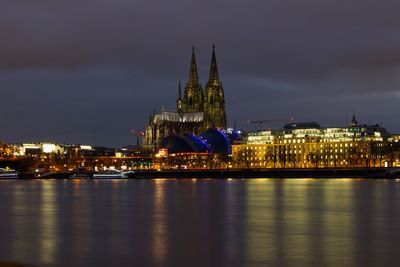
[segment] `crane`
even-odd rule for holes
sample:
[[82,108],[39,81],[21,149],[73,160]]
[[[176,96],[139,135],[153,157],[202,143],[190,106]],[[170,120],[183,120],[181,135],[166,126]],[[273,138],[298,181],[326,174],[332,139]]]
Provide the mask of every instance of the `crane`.
[[136,144],[138,148],[140,144],[140,138],[144,136],[145,135],[144,131],[133,129],[130,131],[132,135],[136,135],[137,139],[136,142],[138,143]]
[[294,120],[294,118],[290,118],[288,119],[273,119],[257,120],[248,120],[248,123],[257,124],[259,124],[259,129],[261,132],[262,128],[263,123],[267,123],[282,122],[293,122]]

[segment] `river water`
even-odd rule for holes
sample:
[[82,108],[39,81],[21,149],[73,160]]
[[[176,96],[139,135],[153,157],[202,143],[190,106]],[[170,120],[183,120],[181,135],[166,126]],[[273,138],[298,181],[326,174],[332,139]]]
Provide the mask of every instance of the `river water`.
[[17,262],[29,266],[169,266],[173,267],[222,266],[400,266],[400,182],[393,180],[315,179],[297,179],[199,180],[150,179],[146,180],[54,180],[0,181],[0,262]]

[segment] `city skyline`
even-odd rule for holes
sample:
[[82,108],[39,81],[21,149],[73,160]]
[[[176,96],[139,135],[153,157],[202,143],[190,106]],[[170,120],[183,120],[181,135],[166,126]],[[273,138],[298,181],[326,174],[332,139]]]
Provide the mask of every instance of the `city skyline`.
[[[133,3],[120,0],[111,3],[104,1],[97,5],[92,1],[82,1],[78,4],[43,2],[43,6],[27,2],[23,8],[12,0],[0,13],[0,28],[6,37],[0,46],[0,88],[2,99],[2,122],[0,126],[0,141],[17,142],[43,140],[116,146],[136,143],[136,138],[129,133],[132,128],[143,130],[153,109],[160,110],[163,105],[172,110],[175,106],[177,82],[186,80],[192,44],[196,46],[199,76],[203,86],[208,76],[209,52],[214,42],[218,53],[218,63],[225,90],[228,128],[235,120],[239,128],[254,129],[258,126],[246,124],[247,120],[257,120],[295,117],[296,121],[318,121],[324,126],[342,126],[356,113],[360,123],[382,123],[392,133],[400,132],[400,126],[396,106],[400,98],[399,89],[400,40],[396,37],[400,24],[396,11],[400,4],[394,1],[364,2],[361,8],[351,1],[326,3],[312,1],[290,2],[272,1],[268,3],[229,1],[194,3],[175,1],[155,5],[147,2]],[[270,125],[276,129],[284,124]]]

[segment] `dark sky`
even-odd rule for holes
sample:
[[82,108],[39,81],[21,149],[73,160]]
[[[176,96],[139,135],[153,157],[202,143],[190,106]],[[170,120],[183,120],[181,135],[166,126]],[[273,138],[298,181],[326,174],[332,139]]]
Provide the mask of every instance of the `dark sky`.
[[[239,0],[59,0],[39,0],[35,1],[3,0],[0,11],[0,140],[7,142],[36,141],[42,140],[99,145],[118,146],[136,142],[129,129],[143,129],[153,109],[159,110],[163,105],[170,109],[175,108],[178,80],[187,81],[192,44],[196,46],[199,73],[202,83],[206,84],[211,56],[211,45],[215,43],[220,75],[224,86],[227,106],[228,124],[232,126],[235,119],[239,128],[250,129],[256,127],[247,124],[246,120],[290,118],[295,116],[296,121],[317,121],[323,126],[344,126],[347,114],[356,113],[360,123],[382,123],[391,133],[400,132],[400,25],[400,1],[396,0]],[[268,125],[279,128],[283,123]]]

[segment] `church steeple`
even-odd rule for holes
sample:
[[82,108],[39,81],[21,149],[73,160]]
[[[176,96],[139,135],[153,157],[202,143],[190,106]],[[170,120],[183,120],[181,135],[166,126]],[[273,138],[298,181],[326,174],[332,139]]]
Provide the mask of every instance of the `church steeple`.
[[224,91],[221,83],[219,77],[216,58],[215,49],[215,44],[212,48],[212,53],[210,69],[209,78],[205,88],[204,105],[204,113],[205,129],[211,128],[226,129],[227,125],[226,118]]
[[203,112],[203,91],[199,82],[195,53],[195,49],[193,45],[192,50],[192,54],[189,75],[185,88],[183,100],[182,111],[187,112]]
[[218,81],[219,83],[219,77],[217,64],[215,52],[215,45],[213,45],[212,48],[212,54],[210,70],[209,77],[209,81],[214,81],[212,82]]
[[198,76],[196,60],[195,53],[195,48],[193,45],[192,50],[192,54],[190,67],[188,80],[187,83],[188,84],[194,85],[199,84],[199,80]]
[[357,127],[358,126],[358,122],[357,122],[355,114],[353,113],[352,117],[351,124],[350,126],[353,127]]

